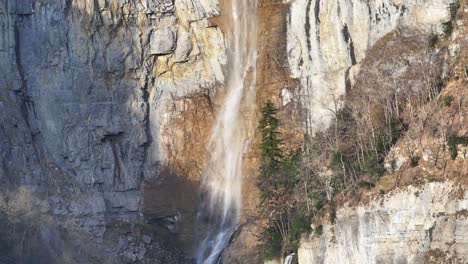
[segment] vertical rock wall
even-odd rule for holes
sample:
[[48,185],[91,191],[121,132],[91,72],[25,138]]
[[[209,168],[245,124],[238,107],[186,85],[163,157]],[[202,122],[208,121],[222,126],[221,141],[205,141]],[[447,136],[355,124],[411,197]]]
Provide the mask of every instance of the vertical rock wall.
[[414,187],[388,194],[384,197],[373,201],[367,205],[361,205],[356,208],[346,207],[337,211],[336,219],[334,224],[327,223],[323,225],[323,234],[312,234],[302,242],[299,251],[299,263],[341,263],[345,264],[368,263],[466,263],[468,259],[468,223],[467,219],[468,201],[468,193],[461,187],[449,182],[431,183],[418,187]]
[[[87,0],[28,0],[24,1],[2,0],[0,4],[0,106],[1,112],[0,143],[0,207],[6,219],[21,222],[33,221],[32,216],[42,219],[53,217],[66,232],[75,231],[105,247],[111,224],[128,222],[158,225],[170,231],[170,225],[165,224],[167,219],[178,219],[179,208],[172,208],[164,213],[143,201],[143,191],[154,192],[156,187],[143,188],[150,183],[162,185],[169,174],[184,179],[197,180],[203,162],[205,133],[210,127],[212,107],[210,98],[225,79],[221,66],[226,63],[224,37],[220,30],[207,20],[218,14],[218,2],[208,0],[143,0],[139,1]],[[143,260],[146,243],[120,242],[106,253],[95,253],[132,261]],[[49,223],[36,227],[42,232]],[[147,218],[145,208],[154,209]],[[160,199],[170,199],[173,194],[167,194]],[[198,186],[190,190],[195,194]],[[132,246],[137,255],[129,251]],[[196,126],[204,127],[198,132]],[[51,240],[59,238],[51,235]],[[195,207],[193,199],[190,206]]]
[[363,1],[345,0],[334,1],[324,0],[291,0],[290,5],[287,39],[287,53],[292,77],[299,79],[303,88],[301,96],[302,103],[307,111],[305,126],[308,133],[313,134],[329,124],[335,110],[342,104],[343,96],[352,86],[353,78],[359,70],[360,64],[366,55],[366,51],[385,35],[395,30],[412,35],[424,34],[422,35],[439,34],[443,31],[443,23],[451,20],[450,5],[455,1],[449,0],[418,1],[382,0]]

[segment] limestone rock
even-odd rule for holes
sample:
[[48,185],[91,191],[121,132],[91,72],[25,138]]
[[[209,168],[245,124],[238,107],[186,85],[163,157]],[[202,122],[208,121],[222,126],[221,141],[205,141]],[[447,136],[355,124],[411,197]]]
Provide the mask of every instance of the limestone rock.
[[[167,150],[180,151],[185,141],[172,142],[174,131],[186,130],[188,124],[177,122],[186,110],[183,106],[173,107],[178,98],[205,95],[206,91],[223,82],[222,66],[225,62],[224,36],[219,29],[208,27],[208,20],[217,8],[217,1],[205,1],[198,7],[211,9],[196,14],[197,21],[177,17],[177,10],[183,10],[187,2],[167,0],[122,1],[116,0],[84,1],[80,0],[62,1],[34,0],[21,1],[3,0],[0,4],[0,109],[0,131],[0,224],[17,228],[0,232],[0,262],[13,263],[35,259],[37,263],[103,263],[107,261],[122,263],[128,260],[144,263],[186,263],[185,252],[178,251],[177,242],[166,244],[164,235],[145,230],[146,240],[141,240],[145,219],[144,183],[149,179],[163,181],[162,169],[170,166],[172,154]],[[157,75],[155,57],[165,57],[168,66],[165,75]],[[115,243],[127,237],[127,230],[135,243],[122,244],[122,249]],[[19,255],[16,247],[22,239],[26,240],[23,257]],[[45,248],[38,241],[48,241],[49,248]],[[168,193],[164,199],[171,199],[173,193]],[[180,163],[190,163],[189,156]]]
[[189,58],[190,53],[193,49],[190,37],[190,33],[186,31],[183,27],[180,27],[178,33],[177,43],[177,47],[174,52],[174,62],[180,63],[181,62],[186,62]]
[[[389,0],[380,1],[341,0],[337,1],[311,0],[291,0],[287,37],[287,52],[291,73],[291,77],[300,79],[303,88],[302,103],[308,111],[307,122],[309,129],[308,133],[312,134],[328,126],[332,117],[329,109],[333,109],[335,101],[340,101],[351,83],[346,80],[351,79],[350,68],[359,63],[365,58],[367,50],[375,44],[378,40],[391,31],[400,30],[412,35],[422,35],[441,34],[443,30],[443,23],[451,20],[450,5],[454,0],[413,0],[409,1]],[[353,68],[352,74],[356,75],[357,68]]]
[[466,263],[468,259],[468,252],[466,246],[468,239],[465,234],[468,230],[468,221],[466,213],[468,209],[468,192],[461,187],[449,182],[429,183],[421,187],[410,187],[406,190],[388,194],[384,197],[373,201],[367,205],[360,205],[356,208],[346,207],[337,211],[335,224],[327,223],[323,225],[323,233],[319,236],[313,234],[302,240],[299,250],[299,263],[341,263],[345,264],[364,263],[429,263],[428,259],[438,252],[443,252],[442,258],[436,263],[448,263],[450,259],[453,263]]
[[176,37],[175,33],[171,30],[167,29],[160,29],[156,30],[151,33],[150,42],[150,54],[154,55],[158,55],[171,54],[174,49],[176,42]]

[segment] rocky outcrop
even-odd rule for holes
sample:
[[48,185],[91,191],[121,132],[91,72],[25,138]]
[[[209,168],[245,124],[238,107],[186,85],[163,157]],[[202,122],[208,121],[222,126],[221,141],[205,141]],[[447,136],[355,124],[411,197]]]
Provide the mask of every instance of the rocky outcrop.
[[[224,36],[218,28],[210,24],[209,18],[218,14],[217,1],[204,0],[186,1],[157,0],[125,1],[63,1],[33,0],[23,1],[1,0],[0,5],[0,108],[1,114],[0,141],[0,204],[2,221],[23,227],[10,234],[1,237],[2,243],[8,244],[32,236],[40,240],[47,236],[51,242],[61,244],[63,234],[80,237],[97,245],[95,250],[83,248],[83,253],[77,263],[91,263],[111,258],[117,261],[155,261],[183,263],[166,251],[167,259],[161,255],[169,244],[159,238],[144,242],[141,238],[142,233],[151,238],[155,234],[150,227],[137,231],[135,224],[158,226],[171,233],[166,220],[188,221],[179,208],[163,211],[155,209],[149,213],[144,191],[154,192],[162,185],[169,174],[182,179],[177,182],[188,180],[197,181],[203,160],[205,134],[192,132],[200,125],[205,131],[210,128],[211,98],[215,87],[224,81],[222,66],[225,62]],[[12,260],[34,258],[34,250],[16,249],[10,251]],[[189,151],[200,152],[192,157],[184,154],[189,146],[185,142],[201,142]],[[47,263],[64,263],[65,254],[51,259]],[[192,168],[177,163],[175,157],[185,164],[195,164]],[[199,106],[199,115],[192,115],[193,107]],[[144,253],[161,246],[159,253]],[[42,255],[53,254],[57,248],[51,248]],[[195,210],[196,199],[190,205]],[[109,239],[121,242],[115,245]],[[197,193],[196,187],[190,191]]]
[[360,64],[365,57],[367,52],[377,41],[388,33],[396,30],[409,35],[437,35],[442,33],[444,29],[443,23],[450,21],[452,18],[450,10],[455,1],[450,0],[416,1],[401,1],[397,0],[379,1],[342,0],[338,1],[316,0],[289,0],[291,6],[288,20],[287,49],[288,59],[292,77],[300,79],[301,85],[301,99],[307,114],[305,121],[305,126],[308,133],[313,134],[329,124],[333,116],[333,111],[341,106],[343,97],[351,88],[354,76],[359,72]]
[[351,207],[345,207],[337,211],[334,223],[326,223],[321,227],[322,233],[313,234],[303,240],[299,250],[299,263],[464,263],[468,261],[467,247],[468,243],[468,193],[464,187],[450,182],[430,183],[419,187],[411,186],[406,189],[391,193],[375,200],[366,205],[360,205],[355,208]]
[[[217,0],[0,0],[0,226],[8,226],[0,231],[0,263],[185,263],[192,246],[199,178],[206,160],[206,145],[224,79],[223,65],[227,63],[221,11]],[[450,7],[452,0],[258,0],[258,27],[257,104],[271,99],[281,105],[279,116],[284,121],[284,139],[295,150],[302,144],[303,132],[311,134],[326,126],[332,118],[331,111],[341,104],[342,96],[356,83],[367,85],[364,73],[380,74],[372,71],[373,67],[416,69],[417,63],[433,63],[431,55],[419,50],[430,35],[444,32],[443,23],[451,19]],[[244,263],[259,256],[255,250],[259,226],[249,224],[255,219],[258,195],[255,187],[259,156],[253,147],[246,155],[244,190],[245,225],[226,261]],[[428,224],[436,224],[432,234],[444,226],[441,221],[447,218],[450,223],[459,223],[460,213],[455,200],[445,199],[441,203],[444,209],[433,209],[438,212],[446,211],[446,216],[434,216],[415,208],[413,212],[431,218],[421,226],[414,222],[415,235],[424,235],[424,245],[415,248],[422,251],[449,249],[449,258],[456,246],[447,247],[428,240]],[[413,42],[408,68],[396,57],[396,67],[375,60],[363,65],[369,50],[381,41],[381,47]],[[379,221],[377,212],[391,213],[376,203],[374,207],[362,207],[363,217],[351,209],[343,209],[339,215],[343,229],[362,224],[358,221]],[[321,256],[314,246],[345,249],[333,242],[311,238],[302,245],[302,256],[306,261]],[[410,198],[430,208],[442,208],[429,202],[439,189],[455,188],[434,184],[425,187],[425,197],[402,192],[400,199]],[[352,236],[384,234],[372,227]],[[389,36],[393,42],[383,45],[382,37]],[[401,246],[394,254],[397,257],[407,250]],[[349,255],[360,257],[359,247]],[[362,220],[344,221],[353,215]],[[456,56],[456,47],[447,56]],[[323,238],[331,234],[325,227]],[[399,226],[391,231],[403,232]]]
[[[403,115],[407,115],[409,122],[407,130],[391,149],[386,160],[387,175],[379,180],[373,191],[364,191],[354,196],[366,198],[356,204],[346,203],[325,221],[321,219],[314,221],[312,234],[303,238],[298,253],[299,263],[466,263],[468,259],[466,232],[468,224],[467,211],[466,172],[466,158],[463,146],[459,148],[461,154],[452,161],[447,150],[447,135],[466,135],[466,103],[466,77],[458,69],[466,66],[466,28],[466,15],[468,11],[465,1],[405,1],[291,1],[290,23],[288,29],[288,57],[293,75],[301,81],[302,103],[308,113],[305,122],[306,132],[313,134],[329,124],[345,98],[360,102],[360,98],[370,98],[375,101],[386,96],[392,91],[423,100]],[[457,106],[439,103],[446,96],[457,102]],[[345,196],[348,201],[355,199],[352,195]],[[356,104],[352,107],[369,107]]]

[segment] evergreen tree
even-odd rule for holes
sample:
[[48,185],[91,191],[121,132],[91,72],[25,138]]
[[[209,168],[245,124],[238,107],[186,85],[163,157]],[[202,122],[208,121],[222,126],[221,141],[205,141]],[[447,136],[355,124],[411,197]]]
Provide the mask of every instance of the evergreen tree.
[[296,221],[300,215],[295,215],[298,213],[295,207],[293,196],[298,173],[298,165],[300,157],[298,154],[284,154],[280,147],[281,143],[279,130],[280,122],[276,116],[278,110],[272,102],[268,101],[261,109],[262,116],[259,122],[259,129],[261,133],[261,142],[260,146],[261,154],[261,163],[260,174],[258,185],[261,196],[261,210],[268,221],[267,226],[263,233],[263,251],[265,258],[270,259],[279,257],[287,252],[295,251],[300,238],[300,234],[307,225],[303,225],[301,221]]
[[279,126],[279,121],[276,116],[278,110],[271,101],[268,101],[262,109],[262,117],[259,123],[259,128],[261,132],[262,139],[261,148],[262,160],[266,162],[270,162],[277,166],[282,157],[281,150],[279,149],[279,145],[281,141],[279,138],[279,132],[277,131]]
[[275,182],[277,179],[277,173],[280,167],[282,158],[282,153],[279,147],[281,141],[279,137],[278,126],[279,128],[279,121],[276,116],[278,110],[271,101],[268,101],[261,110],[262,116],[259,122],[259,129],[261,133],[261,143],[260,147],[261,151],[261,156],[260,179],[259,186],[262,197],[262,203],[272,199],[272,195],[278,187]]

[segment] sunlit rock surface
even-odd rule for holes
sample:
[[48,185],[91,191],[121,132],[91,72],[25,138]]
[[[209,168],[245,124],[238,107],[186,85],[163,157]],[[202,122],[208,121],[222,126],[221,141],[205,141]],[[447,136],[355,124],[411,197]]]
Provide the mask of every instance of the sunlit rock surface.
[[[468,263],[468,219],[467,215],[468,195],[466,184],[466,158],[464,150],[460,148],[460,155],[453,161],[441,154],[446,147],[446,135],[430,133],[424,125],[415,122],[409,124],[408,130],[391,149],[387,157],[386,167],[392,179],[399,173],[413,179],[419,178],[420,183],[412,186],[400,187],[391,181],[395,190],[385,194],[373,193],[369,195],[370,202],[362,201],[352,205],[346,203],[337,210],[334,222],[324,221],[322,227],[314,226],[314,231],[302,239],[298,254],[299,263]],[[377,1],[353,2],[352,11],[343,11],[346,5],[343,1],[335,1],[334,6],[340,5],[340,9],[333,9],[326,14],[342,14],[336,24],[333,18],[320,16],[320,24],[336,25],[334,31],[320,27],[320,34],[331,33],[335,40],[324,45],[315,61],[318,65],[309,67],[307,63],[315,63],[303,55],[307,44],[291,45],[289,36],[289,59],[293,76],[302,79],[312,72],[306,69],[321,69],[318,74],[312,74],[304,78],[319,81],[314,85],[301,82],[304,88],[314,94],[325,92],[324,100],[310,105],[309,128],[314,132],[325,115],[319,114],[319,120],[314,120],[314,113],[320,113],[321,109],[335,109],[335,99],[352,89],[363,89],[364,95],[376,98],[387,91],[398,89],[405,91],[422,91],[431,81],[452,77],[441,86],[443,96],[449,94],[461,102],[458,107],[461,113],[466,113],[466,77],[460,77],[456,70],[446,71],[454,64],[466,65],[467,43],[467,13],[466,2],[462,1],[455,17],[449,11],[451,2],[437,1],[420,2],[416,1]],[[445,129],[449,127],[451,132],[466,136],[466,114],[451,115],[451,109],[437,107],[437,100],[432,100],[417,113],[421,119],[429,109],[437,109],[433,116],[427,115],[427,124],[436,124]],[[442,24],[454,19],[453,34],[444,37]],[[416,153],[421,156],[421,163],[412,171],[409,159]],[[358,7],[367,3],[369,16],[356,16]],[[338,25],[347,25],[348,34],[347,41],[340,33]],[[436,34],[441,42],[431,47],[430,41]],[[327,49],[342,47],[341,51],[328,53]],[[321,1],[319,7],[325,7],[329,1]],[[400,8],[405,7],[401,15],[396,11]],[[439,178],[438,182],[432,182],[431,177]],[[334,96],[327,99],[327,91]],[[291,14],[291,25],[295,19]],[[364,26],[356,26],[357,21]],[[318,39],[326,41],[326,36]]]
[[412,35],[428,34],[440,34],[443,30],[442,23],[451,20],[450,5],[454,0],[406,1],[394,0],[373,0],[369,1],[353,0],[289,0],[290,8],[288,21],[287,44],[287,53],[292,77],[300,80],[302,89],[301,100],[308,112],[305,124],[308,132],[313,134],[329,124],[333,115],[332,111],[338,108],[342,102],[342,97],[351,87],[351,81],[353,77],[359,70],[359,65],[366,55],[366,51],[385,35],[390,32],[396,30]]
[[321,235],[313,234],[303,240],[299,250],[299,263],[341,263],[345,264],[364,263],[466,263],[468,259],[468,194],[463,186],[458,186],[450,182],[430,183],[416,187],[411,186],[406,189],[391,193],[382,198],[377,199],[366,205],[361,205],[356,208],[345,207],[337,211],[335,224],[328,223],[323,225],[323,231]]

